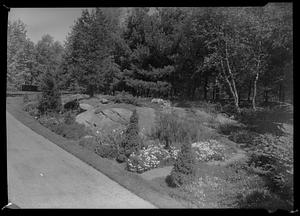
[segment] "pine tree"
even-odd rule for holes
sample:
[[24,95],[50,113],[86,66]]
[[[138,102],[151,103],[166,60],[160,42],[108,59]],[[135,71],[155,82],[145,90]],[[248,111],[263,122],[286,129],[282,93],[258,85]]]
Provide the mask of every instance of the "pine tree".
[[136,152],[138,152],[141,148],[141,144],[139,135],[138,116],[136,109],[135,109],[131,115],[129,124],[125,132],[125,136],[123,140],[122,140],[120,152],[119,154],[123,154],[127,157],[129,157],[131,153]]
[[194,154],[193,156],[191,145],[191,144],[187,142],[182,145],[181,150],[176,161],[169,177],[167,177],[170,185],[173,186],[180,186],[185,183],[191,180],[192,180],[195,175],[195,166],[194,168],[195,161]]
[[38,103],[38,109],[40,113],[40,114],[44,114],[50,112],[58,113],[61,109],[62,104],[60,94],[55,77],[50,71],[45,73],[44,73],[41,80],[41,87],[42,95]]

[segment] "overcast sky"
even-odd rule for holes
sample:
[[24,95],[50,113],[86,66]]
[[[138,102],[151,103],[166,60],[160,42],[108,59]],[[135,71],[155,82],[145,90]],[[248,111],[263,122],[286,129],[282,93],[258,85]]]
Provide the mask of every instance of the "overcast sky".
[[9,20],[15,20],[19,19],[23,21],[27,26],[27,35],[35,44],[45,34],[49,34],[54,37],[54,40],[57,40],[63,43],[66,38],[68,32],[70,32],[72,26],[77,18],[80,17],[83,8],[11,8],[9,15]]

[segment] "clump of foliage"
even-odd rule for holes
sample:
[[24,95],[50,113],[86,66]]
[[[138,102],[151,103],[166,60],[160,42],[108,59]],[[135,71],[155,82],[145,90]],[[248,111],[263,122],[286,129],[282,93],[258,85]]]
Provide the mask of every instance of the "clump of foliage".
[[82,137],[79,142],[79,145],[90,150],[90,151],[94,151],[96,147],[98,144],[98,143],[95,137],[93,136],[88,136],[90,137],[84,136],[86,137]]
[[67,111],[69,112],[65,112],[64,115],[64,123],[68,125],[70,125],[74,123],[75,121],[75,113],[71,111]]
[[88,134],[87,130],[84,125],[80,124],[77,123],[77,122],[73,122],[75,123],[69,124],[62,123],[51,129],[54,131],[54,132],[68,139],[78,140]]
[[29,102],[30,100],[28,94],[24,94],[23,97],[23,103],[25,104]]
[[74,110],[78,110],[80,109],[80,105],[77,99],[70,101],[65,104],[64,105],[64,110],[68,111],[72,110],[76,111]]
[[30,102],[28,102],[28,103],[24,105],[23,110],[27,112],[32,116],[37,116],[39,112],[37,108],[38,107],[38,103],[34,101]]
[[55,113],[49,113],[44,115],[43,115],[38,119],[41,124],[48,128],[55,133],[69,139],[77,140],[87,135],[91,134],[91,132],[83,125],[76,122],[74,122],[66,124],[64,121],[64,117],[62,115]]
[[58,113],[61,109],[61,99],[59,90],[53,75],[49,72],[48,72],[43,75],[42,80],[41,88],[42,92],[42,95],[38,103],[38,109],[41,114],[44,114],[48,112],[54,112]]
[[246,125],[250,129],[255,132],[263,134],[264,133],[271,133],[275,135],[283,135],[284,133],[281,128],[281,123],[284,123],[290,119],[287,114],[285,114],[280,111],[272,109],[264,108],[263,108],[255,110],[251,109],[242,109],[241,113],[238,116],[238,120],[242,123]]
[[254,132],[242,129],[242,130],[235,131],[231,132],[228,138],[234,142],[244,144],[248,145],[247,144],[252,142],[253,140],[258,134]]
[[[128,158],[133,152],[138,152],[141,148],[141,140],[139,136],[138,117],[138,115],[136,109],[135,109],[131,115],[129,124],[125,132],[124,137],[120,145],[119,154],[120,155],[124,155]],[[124,159],[124,157],[122,156],[118,156],[118,161],[122,161],[119,159]]]
[[95,153],[104,158],[113,159],[115,159],[118,155],[118,148],[117,150],[116,146],[110,145],[97,145],[95,149]]
[[246,208],[250,209],[252,208],[259,209],[257,208],[266,209],[270,211],[274,211],[278,209],[286,209],[287,211],[287,206],[285,202],[286,201],[284,201],[274,194],[270,193],[270,191],[266,189],[253,189],[249,191],[245,191],[247,192],[239,195],[237,201],[237,206],[240,208]]
[[218,126],[218,132],[225,135],[230,135],[231,133],[235,133],[239,131],[240,131],[241,127],[231,123],[224,123],[226,124],[222,124]]
[[225,156],[224,153],[225,149],[223,145],[216,140],[208,140],[208,141],[192,143],[192,149],[193,149],[195,153],[195,157],[197,161],[203,162],[212,161],[220,161],[225,160]]
[[179,150],[174,147],[172,147],[168,150],[164,149],[164,146],[156,143],[155,144],[151,144],[147,146],[147,148],[140,150],[140,152],[136,154],[134,153],[131,154],[127,161],[127,165],[126,167],[129,171],[141,173],[159,166],[172,163],[176,160]]
[[165,144],[165,148],[167,149],[171,146],[176,143],[181,143],[186,141],[193,142],[200,141],[198,140],[204,139],[204,129],[198,121],[194,119],[179,118],[177,115],[172,112],[170,113],[161,113],[158,117],[156,122],[156,126],[154,127],[149,135],[153,139],[158,139],[160,142]]
[[170,175],[168,176],[166,180],[169,186],[173,187],[180,186],[191,181],[194,177],[196,173],[195,164],[195,160],[194,155],[192,152],[191,144],[189,143],[185,143],[181,146],[181,150],[175,163]]
[[118,93],[114,96],[111,96],[110,100],[114,102],[115,103],[124,103],[131,104],[136,106],[140,106],[140,103],[138,102],[138,98],[124,91],[120,92],[116,92]]

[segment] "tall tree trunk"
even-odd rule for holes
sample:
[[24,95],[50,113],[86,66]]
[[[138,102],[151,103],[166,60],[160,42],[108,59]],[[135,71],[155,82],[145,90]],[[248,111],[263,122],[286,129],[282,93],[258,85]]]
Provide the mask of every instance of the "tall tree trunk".
[[285,89],[283,84],[281,82],[280,87],[280,91],[279,95],[280,95],[279,101],[282,102],[286,101],[285,100]]
[[247,97],[248,102],[250,102],[251,96],[252,86],[251,82],[249,82],[248,89],[248,99]]
[[238,113],[240,113],[239,100],[239,99],[236,87],[234,78],[232,73],[231,68],[229,63],[227,46],[227,42],[225,40],[225,56],[226,64],[230,79],[231,79],[231,81],[229,80],[227,75],[226,74],[225,69],[223,64],[223,60],[221,58],[221,64],[223,75],[229,87],[230,91],[232,94],[234,101],[235,106]]
[[208,79],[206,75],[204,84],[203,88],[204,94],[204,100],[207,101],[207,89]]
[[256,104],[255,103],[257,91],[257,83],[259,75],[259,72],[257,72],[256,75],[254,82],[253,88],[253,92],[252,105],[253,109],[256,110]]
[[264,99],[265,103],[268,103],[269,99],[269,93],[268,95],[269,91],[267,88],[264,93]]

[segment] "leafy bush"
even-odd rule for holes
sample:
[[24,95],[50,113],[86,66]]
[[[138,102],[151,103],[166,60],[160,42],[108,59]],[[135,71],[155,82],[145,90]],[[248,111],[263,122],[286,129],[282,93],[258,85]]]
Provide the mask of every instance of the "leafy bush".
[[113,159],[117,158],[118,154],[118,152],[117,148],[114,147],[116,146],[106,145],[97,145],[95,149],[95,153],[104,158]]
[[268,189],[286,203],[286,206],[292,206],[293,200],[293,137],[276,136],[271,134],[265,134],[263,135],[258,135],[248,144],[247,151],[249,153],[248,168],[249,170],[262,176],[265,180]]
[[239,131],[241,128],[238,126],[234,124],[230,123],[224,123],[226,124],[222,124],[218,126],[218,132],[225,135],[230,135],[231,133],[235,133]]
[[78,140],[79,139],[83,137],[88,134],[87,130],[84,125],[80,124],[77,123],[77,122],[73,122],[75,123],[69,124],[61,123],[56,126],[57,127],[52,128],[53,132],[54,132],[68,139]]
[[244,194],[240,194],[238,201],[238,207],[243,208],[255,208],[255,209],[259,208],[263,209],[267,209],[271,211],[274,211],[278,209],[287,209],[287,206],[285,202],[279,198],[274,194],[270,193],[267,189],[255,189],[248,191]]
[[37,106],[38,108],[38,103],[33,101],[31,102],[30,102],[24,105],[23,110],[27,112],[32,116],[37,116],[39,112],[38,111]]
[[127,157],[125,155],[124,150],[120,149],[118,152],[117,159],[116,157],[117,162],[122,163],[126,161],[127,159]]
[[58,113],[60,111],[61,107],[61,99],[58,87],[55,80],[53,75],[49,72],[48,72],[43,75],[42,80],[41,88],[42,92],[42,95],[38,102],[38,109],[41,114],[43,114],[47,112],[54,112]]
[[281,123],[287,122],[286,121],[290,118],[286,117],[282,117],[286,115],[280,111],[273,110],[265,108],[265,109],[259,108],[261,109],[256,110],[250,109],[242,109],[240,114],[238,116],[238,120],[244,124],[250,129],[255,132],[263,134],[264,133],[271,133],[275,135],[282,135],[284,134],[281,128]]
[[99,129],[96,137],[97,141],[100,145],[109,145],[114,146],[117,148],[119,148],[121,145],[122,141],[124,137],[124,131],[122,128],[119,128],[115,129],[107,131],[99,131]]
[[176,161],[172,170],[170,176],[168,176],[166,180],[169,186],[174,187],[180,186],[191,181],[194,177],[196,173],[195,164],[195,160],[193,152],[192,154],[192,149],[190,144],[189,143],[185,143],[181,146],[181,150]]
[[258,134],[254,132],[242,129],[243,130],[235,131],[231,132],[230,136],[228,138],[234,142],[239,143],[243,143],[247,144],[252,143],[254,139]]
[[56,113],[49,113],[46,115],[42,115],[38,120],[41,124],[48,128],[55,133],[69,139],[77,140],[87,135],[91,134],[91,132],[83,125],[76,122],[74,122],[70,124],[65,124],[63,116]]
[[23,97],[23,103],[25,104],[29,102],[30,100],[28,94],[24,94]]
[[137,98],[128,93],[124,91],[120,92],[119,91],[116,95],[111,97],[110,100],[111,100],[115,103],[124,103],[131,104],[136,106],[140,106],[140,105]]
[[64,110],[70,111],[68,110],[75,110],[73,111],[81,109],[80,108],[80,107],[79,103],[77,99],[70,101],[65,104],[64,105]]
[[64,113],[64,123],[68,125],[70,125],[74,123],[75,121],[75,114],[71,111],[67,111],[69,112]]
[[129,157],[131,153],[136,152],[138,152],[141,148],[141,140],[139,136],[138,117],[138,115],[136,110],[134,110],[130,118],[130,121],[128,126],[125,132],[124,137],[124,138],[121,143],[120,148],[122,149],[122,153],[124,153],[126,157]]

